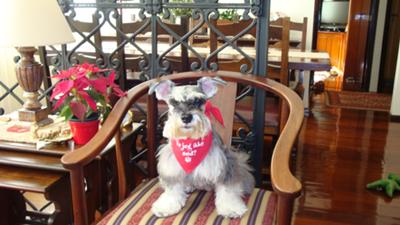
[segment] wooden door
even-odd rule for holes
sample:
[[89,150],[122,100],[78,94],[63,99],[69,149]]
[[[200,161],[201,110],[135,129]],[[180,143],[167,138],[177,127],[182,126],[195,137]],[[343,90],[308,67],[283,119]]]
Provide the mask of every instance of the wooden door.
[[389,0],[388,5],[386,18],[385,25],[386,23],[384,38],[384,44],[383,44],[380,70],[379,79],[379,83],[378,88],[379,92],[388,93],[392,93],[393,89],[397,60],[397,56],[398,52],[400,36],[400,0]]
[[347,48],[343,84],[343,89],[348,90],[359,91],[365,89],[369,82],[369,73],[371,62],[367,57],[372,56],[373,49],[369,47],[373,46],[375,33],[375,26],[371,31],[371,22],[376,23],[376,16],[372,13],[376,10],[372,7],[376,7],[376,0],[350,0],[350,12],[349,16]]

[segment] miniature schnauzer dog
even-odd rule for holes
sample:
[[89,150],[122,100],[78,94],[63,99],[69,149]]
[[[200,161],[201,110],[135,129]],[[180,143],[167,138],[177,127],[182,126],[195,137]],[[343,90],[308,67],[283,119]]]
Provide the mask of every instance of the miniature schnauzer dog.
[[224,145],[220,137],[212,127],[207,110],[207,104],[210,104],[209,99],[215,95],[218,89],[217,85],[226,82],[218,78],[203,77],[197,81],[197,85],[176,86],[172,81],[166,80],[152,85],[149,90],[149,94],[156,93],[157,99],[165,101],[169,108],[168,119],[164,125],[163,136],[168,139],[168,143],[160,147],[158,154],[158,162],[157,166],[161,187],[165,190],[152,206],[152,212],[159,217],[166,217],[178,213],[184,206],[189,193],[194,190],[215,190],[215,203],[218,214],[225,217],[234,218],[240,217],[248,210],[242,198],[246,194],[250,194],[254,187],[254,177],[250,174],[251,169],[247,163],[248,155],[244,153],[233,152]]

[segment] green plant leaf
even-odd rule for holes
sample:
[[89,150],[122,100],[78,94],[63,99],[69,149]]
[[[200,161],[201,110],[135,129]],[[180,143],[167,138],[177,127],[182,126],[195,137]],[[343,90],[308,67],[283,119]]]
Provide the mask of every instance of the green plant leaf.
[[71,108],[70,109],[69,105],[65,105],[62,109],[60,113],[60,116],[62,116],[66,119],[64,120],[70,120],[73,116],[73,114]]

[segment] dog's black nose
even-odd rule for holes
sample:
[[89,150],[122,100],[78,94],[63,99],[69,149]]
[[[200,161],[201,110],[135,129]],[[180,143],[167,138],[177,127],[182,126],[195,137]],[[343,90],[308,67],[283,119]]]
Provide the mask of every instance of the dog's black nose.
[[181,116],[181,120],[185,123],[186,123],[186,124],[191,122],[193,118],[192,114],[185,114]]

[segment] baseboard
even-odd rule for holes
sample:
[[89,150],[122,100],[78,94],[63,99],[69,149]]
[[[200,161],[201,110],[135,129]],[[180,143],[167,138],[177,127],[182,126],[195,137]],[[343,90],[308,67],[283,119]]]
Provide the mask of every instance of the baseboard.
[[393,122],[400,122],[400,115],[390,115],[390,121]]

